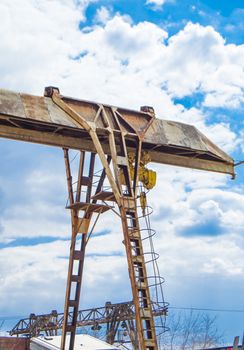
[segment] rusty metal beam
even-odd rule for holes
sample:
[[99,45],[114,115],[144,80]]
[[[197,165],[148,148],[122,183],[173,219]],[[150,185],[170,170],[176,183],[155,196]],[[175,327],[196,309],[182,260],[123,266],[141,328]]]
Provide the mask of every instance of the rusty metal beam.
[[[135,310],[133,302],[114,303],[107,302],[105,306],[101,307],[86,309],[78,311],[77,324],[77,328],[87,327],[96,325],[111,324],[116,316],[118,322],[127,321],[135,321]],[[48,335],[57,334],[57,331],[62,329],[64,318],[64,314],[53,310],[51,313],[39,315],[32,314],[27,318],[19,320],[15,326],[9,331],[10,335],[19,335],[28,334],[32,337],[35,336],[39,336],[41,332],[45,332]],[[153,304],[153,313],[154,317],[167,315],[168,305],[166,302],[164,305],[159,307],[157,304]],[[68,319],[72,319],[73,316],[71,312]],[[166,326],[163,331],[167,330]]]
[[[62,147],[72,148],[92,152],[96,151],[87,131],[82,125],[82,120],[96,129],[98,137],[103,139],[104,152],[110,155],[108,127],[103,122],[106,117],[110,122],[114,113],[120,120],[120,125],[129,149],[135,150],[137,137],[140,136],[142,143],[142,148],[150,151],[150,155],[153,162],[224,173],[234,175],[234,160],[214,144],[193,126],[181,123],[157,119],[150,111],[135,111],[122,108],[98,104],[94,102],[84,101],[61,96],[61,100],[80,116],[79,121],[73,118],[55,103],[51,97],[51,89],[46,89],[46,97],[41,97],[17,93],[5,90],[0,90],[0,137]],[[115,134],[121,132],[113,122],[112,127]]]

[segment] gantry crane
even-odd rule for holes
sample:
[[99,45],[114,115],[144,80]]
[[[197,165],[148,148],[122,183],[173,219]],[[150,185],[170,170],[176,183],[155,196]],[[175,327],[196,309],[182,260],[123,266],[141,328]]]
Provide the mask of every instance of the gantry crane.
[[[95,224],[100,215],[116,206],[122,223],[123,237],[126,253],[136,319],[136,338],[133,343],[134,349],[153,350],[158,349],[150,290],[150,284],[143,247],[138,209],[138,196],[142,207],[146,207],[144,192],[138,193],[138,183],[149,189],[155,185],[156,174],[146,166],[149,161],[234,175],[234,161],[202,134],[193,126],[175,122],[162,120],[156,118],[152,107],[143,106],[139,112],[93,102],[78,100],[60,95],[58,88],[47,87],[43,97],[29,95],[0,90],[0,137],[62,147],[64,152],[69,198],[68,208],[71,212],[72,231],[63,324],[61,349],[73,350],[75,337],[86,246],[93,230],[92,221],[96,215]],[[73,182],[68,149],[80,150],[79,169],[75,189]],[[94,190],[94,172],[96,157],[101,162],[102,168]],[[86,174],[85,159],[89,158],[88,174]],[[105,180],[109,183],[111,190],[104,190]],[[69,316],[72,312],[71,321]]]
[[[105,334],[106,342],[110,344],[119,343],[132,342],[133,346],[136,347],[135,329],[134,324],[135,314],[135,310],[133,302],[112,303],[107,301],[103,307],[95,307],[88,309],[79,310],[76,327],[85,330],[89,327],[92,332],[96,334],[99,332],[104,338],[104,332]],[[64,317],[64,313],[58,313],[55,309],[50,312],[51,313],[38,315],[31,313],[28,318],[20,319],[13,328],[9,331],[10,335],[37,337],[44,333],[48,337],[58,335],[58,331],[63,328]],[[155,303],[153,306],[153,316],[157,318],[163,315],[167,309],[167,303],[164,308]],[[73,315],[71,312],[69,315],[70,320],[72,320]]]

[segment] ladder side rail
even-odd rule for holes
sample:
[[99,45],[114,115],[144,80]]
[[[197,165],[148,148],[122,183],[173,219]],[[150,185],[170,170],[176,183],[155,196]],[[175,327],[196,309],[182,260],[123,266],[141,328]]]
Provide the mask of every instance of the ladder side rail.
[[[78,218],[78,210],[71,209],[72,226],[74,231],[72,234],[72,240],[71,244],[73,249],[70,254],[71,266],[68,271],[67,287],[68,285],[65,302],[65,307],[62,337],[61,345],[61,349],[64,350],[66,343],[66,337],[67,333],[70,333],[69,346],[69,350],[73,350],[74,345],[77,321],[80,296],[84,263],[86,244],[87,246],[87,235],[90,222],[92,218],[93,212],[85,212],[82,219]],[[77,235],[79,234],[79,221],[81,220],[86,220],[86,232],[81,232],[81,242],[79,250],[78,271],[76,280],[75,299],[71,301],[70,296],[71,287],[73,274],[73,268],[75,248]],[[91,152],[90,158],[89,173],[88,177],[89,179],[89,183],[86,188],[86,193],[85,195],[86,203],[92,203],[91,197],[92,191],[92,186],[96,154]],[[76,200],[80,200],[82,181],[84,166],[85,152],[83,156],[81,151],[78,176],[79,176],[77,183]],[[68,187],[70,195],[69,196],[72,205],[74,202],[74,195],[71,196],[72,186],[72,179],[69,162],[67,156],[68,152],[65,152],[66,158],[68,179],[69,179]],[[96,191],[98,191],[103,185],[105,177],[105,171],[104,168],[98,182]],[[71,315],[72,321],[71,328],[68,324],[70,302],[72,302],[73,311]],[[109,158],[107,162],[110,162]]]
[[82,182],[82,178],[84,166],[85,156],[85,152],[81,151],[80,151],[80,159],[79,163],[78,180],[77,185],[76,198],[76,202],[79,202],[80,200],[81,194]]
[[[126,216],[125,203],[126,198],[123,195],[123,190],[122,185],[120,179],[120,169],[122,170],[125,178],[127,191],[130,197],[135,201],[135,197],[133,195],[133,191],[130,174],[126,145],[120,125],[114,113],[112,114],[114,118],[115,122],[118,126],[120,130],[119,145],[116,145],[116,142],[112,127],[111,122],[108,117],[106,117],[106,113],[104,113],[107,120],[109,127],[108,129],[109,133],[109,142],[112,160],[114,172],[115,180],[123,199],[119,207],[121,216],[124,239],[128,264],[129,275],[131,283],[133,299],[135,307],[136,318],[137,332],[139,338],[139,342],[141,346],[141,350],[144,350],[144,344],[143,327],[141,318],[140,313],[140,305],[137,291],[135,283],[136,279],[133,263],[132,256],[130,241]],[[125,161],[123,165],[118,163],[118,156],[124,157]],[[118,147],[120,147],[120,152],[118,155]]]
[[[137,153],[135,158],[136,160],[136,164],[134,172],[134,183],[132,183],[128,161],[128,157],[126,144],[123,132],[121,131],[121,144],[127,164],[125,168],[124,174],[126,182],[127,192],[132,194],[134,207],[132,221],[137,232],[136,240],[137,244],[136,250],[141,260],[141,266],[139,280],[136,274],[137,267],[132,253],[134,248],[132,242],[134,243],[134,238],[132,241],[130,238],[131,233],[129,232],[128,225],[128,212],[124,207],[120,207],[126,250],[127,257],[130,274],[131,284],[136,315],[136,320],[138,336],[141,349],[157,350],[157,342],[154,322],[149,288],[148,283],[147,274],[142,243],[140,232],[140,227],[137,212],[136,193],[132,190],[137,188],[139,173],[139,169],[141,150],[141,141],[138,137]],[[140,289],[141,280],[144,282],[144,287]],[[147,317],[144,317],[144,309],[147,309]],[[124,203],[126,203],[126,198],[124,195]],[[126,173],[129,175],[126,181]]]
[[[140,270],[142,275],[139,279],[139,284],[143,278],[144,283],[145,281],[143,290],[138,289],[138,278],[136,275],[136,270],[135,263],[133,260],[133,246],[128,226],[128,210],[125,208],[127,197],[123,195],[123,200],[120,209],[125,244],[131,284],[136,317],[137,333],[141,350],[147,349],[157,349],[157,342],[151,304],[149,287],[147,281],[147,276],[143,251],[140,234],[139,221],[137,217],[137,212],[136,195],[134,191],[137,187],[139,174],[138,175],[141,151],[141,141],[138,136],[138,141],[136,159],[136,164],[133,181],[132,181],[131,177],[126,144],[123,131],[122,130],[118,119],[115,113],[112,114],[120,130],[119,140],[119,144],[116,146],[115,138],[111,127],[109,140],[115,176],[119,176],[119,170],[122,169],[125,180],[125,186],[127,190],[127,194],[132,199],[133,207],[133,211],[135,211],[135,216],[133,221],[138,233],[137,242],[138,247],[137,248],[141,261],[142,269]],[[125,163],[121,166],[117,161],[117,150],[120,146],[120,155],[124,157]],[[143,320],[143,314],[145,307],[149,313],[147,318]],[[146,346],[145,336],[149,339],[152,346]],[[117,180],[121,193],[123,193],[121,182]]]
[[[79,279],[76,284],[75,293],[75,301],[76,303],[73,310],[72,321],[72,327],[70,337],[70,341],[69,350],[73,350],[74,346],[76,330],[79,307],[81,288],[83,273],[85,254],[87,235],[88,232],[82,232],[81,239],[80,250],[79,248],[80,253],[80,257],[78,261],[78,273]],[[96,154],[92,152],[90,156],[89,173],[88,177],[90,181],[88,182],[91,183],[87,186],[86,197],[86,203],[90,203],[92,187],[93,175],[94,171],[95,159]],[[83,171],[84,166],[79,166],[79,176],[82,177]],[[83,219],[86,219],[90,221],[92,216],[85,213]],[[81,178],[79,178],[77,185],[81,187]],[[78,199],[81,197],[79,193]],[[82,161],[85,160],[83,156]],[[78,192],[78,186],[77,188],[77,194]],[[83,169],[80,171],[81,167]],[[89,226],[87,223],[87,228]],[[76,235],[79,233],[77,231]]]
[[[69,264],[68,269],[68,276],[66,286],[65,304],[64,311],[64,315],[62,331],[61,345],[61,349],[63,349],[64,350],[66,341],[68,317],[69,311],[69,307],[68,303],[70,298],[71,286],[71,279],[73,268],[73,256],[75,248],[75,241],[76,235],[74,223],[75,219],[75,214],[73,210],[71,210],[72,233],[70,248]],[[74,196],[72,184],[72,178],[69,157],[69,152],[67,148],[63,149],[64,153],[65,166],[68,191],[70,205],[74,203]]]

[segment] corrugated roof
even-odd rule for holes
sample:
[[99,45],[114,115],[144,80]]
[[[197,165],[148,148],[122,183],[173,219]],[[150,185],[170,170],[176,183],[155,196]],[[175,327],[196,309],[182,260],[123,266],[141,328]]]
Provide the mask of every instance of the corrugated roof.
[[[86,334],[77,334],[75,340],[74,350],[117,350],[118,348],[107,343],[99,339],[98,339]],[[43,337],[32,338],[31,341],[30,346],[30,350],[55,350],[60,349],[61,341],[61,336],[45,337],[41,336]],[[68,350],[68,344],[67,346],[67,350]],[[67,344],[69,343],[67,340]],[[69,338],[69,336],[66,337]]]

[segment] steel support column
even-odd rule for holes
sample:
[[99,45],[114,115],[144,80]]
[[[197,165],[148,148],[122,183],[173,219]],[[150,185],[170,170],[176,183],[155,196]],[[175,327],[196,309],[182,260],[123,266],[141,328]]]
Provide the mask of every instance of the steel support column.
[[[58,93],[54,92],[52,96],[54,102],[67,113],[89,133],[101,162],[113,192],[114,198],[118,206],[120,211],[123,231],[131,285],[136,318],[136,324],[139,347],[142,350],[157,350],[157,342],[151,302],[144,257],[137,214],[136,192],[138,183],[138,174],[141,152],[141,142],[139,134],[136,147],[137,151],[135,155],[136,163],[134,169],[134,176],[132,180],[131,175],[128,158],[126,141],[125,139],[121,124],[122,120],[120,115],[115,109],[111,108],[109,118],[106,110],[102,106],[99,112],[102,121],[107,130],[109,138],[109,145],[113,168],[113,172],[109,165],[94,124],[88,122],[72,108],[66,104],[60,97]],[[75,332],[75,327],[71,329],[67,328],[62,331],[66,332],[68,331]],[[67,298],[67,310],[70,302]],[[112,122],[115,127],[116,133],[112,127]],[[64,350],[64,343],[62,342],[62,350]],[[69,350],[74,350],[71,346]],[[62,338],[65,339],[64,333]]]

